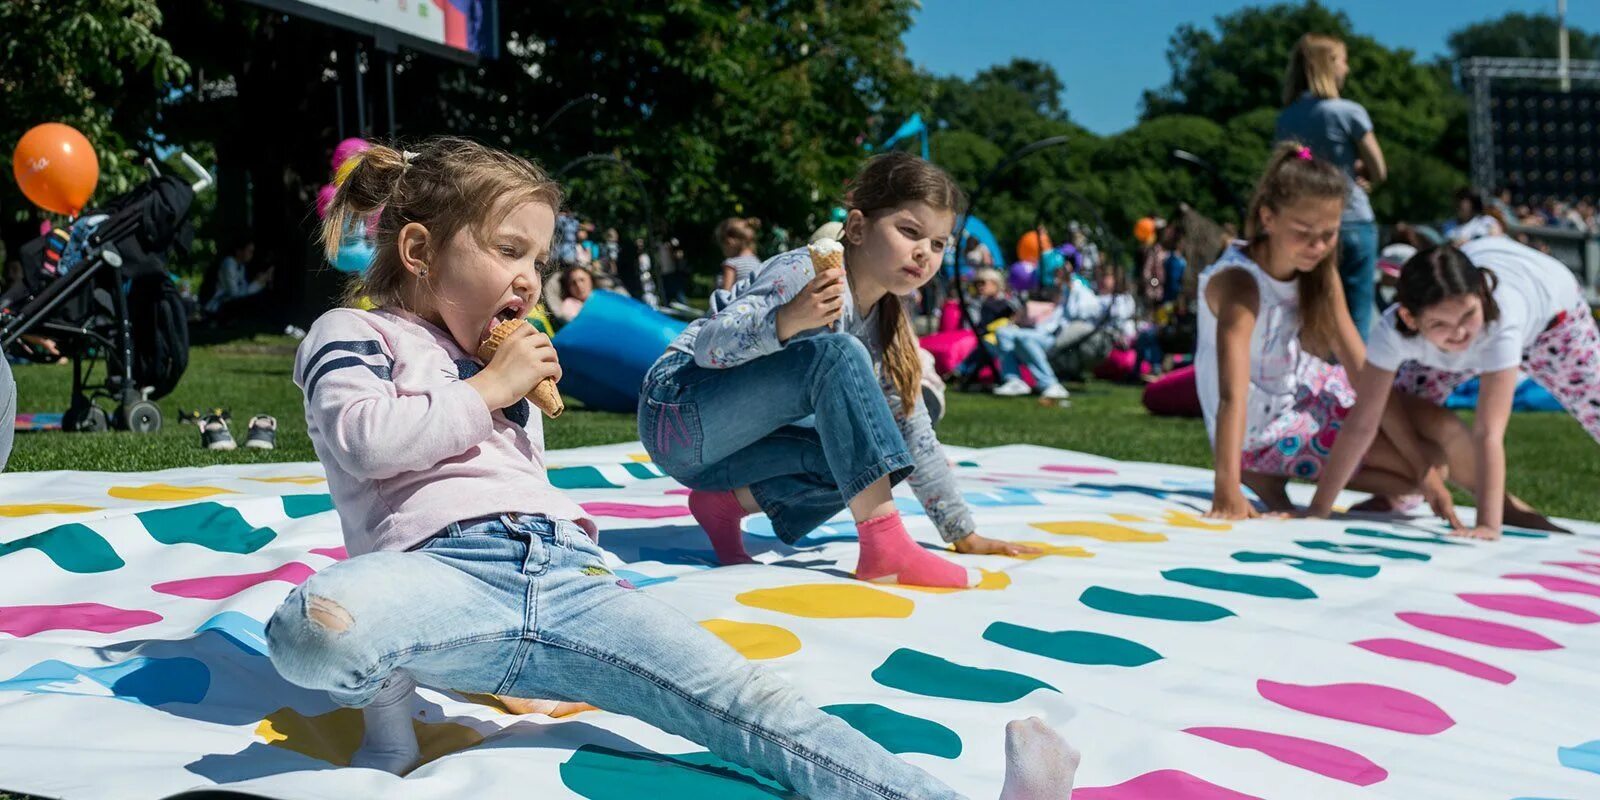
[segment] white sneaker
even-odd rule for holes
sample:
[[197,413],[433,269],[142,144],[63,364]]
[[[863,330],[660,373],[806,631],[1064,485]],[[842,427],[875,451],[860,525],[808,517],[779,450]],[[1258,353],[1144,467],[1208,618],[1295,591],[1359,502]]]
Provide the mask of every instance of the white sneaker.
[[1017,396],[1025,396],[1031,394],[1031,389],[1020,377],[1015,377],[1007,380],[993,389],[993,393],[997,396],[1004,396],[1008,397]]
[[1052,400],[1064,400],[1070,398],[1070,393],[1063,384],[1056,383],[1044,390],[1041,394],[1041,398]]

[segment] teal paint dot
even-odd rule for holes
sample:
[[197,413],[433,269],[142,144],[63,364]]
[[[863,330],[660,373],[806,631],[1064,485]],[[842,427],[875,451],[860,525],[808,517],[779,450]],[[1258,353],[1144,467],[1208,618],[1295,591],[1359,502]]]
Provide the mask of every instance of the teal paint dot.
[[1267,597],[1291,599],[1313,599],[1318,596],[1311,589],[1296,581],[1284,578],[1231,573],[1195,568],[1180,568],[1161,572],[1164,578],[1176,582],[1203,588]]
[[1542,532],[1510,527],[1502,527],[1502,535],[1507,537],[1541,539],[1549,538],[1550,534]]
[[1562,766],[1594,773],[1600,774],[1600,740],[1595,740],[1570,748],[1558,748],[1558,759]]
[[1368,555],[1378,556],[1395,560],[1431,561],[1431,555],[1414,551],[1362,544],[1344,544],[1319,540],[1297,540],[1295,544],[1309,549],[1341,554]]
[[623,487],[610,481],[594,466],[577,466],[548,470],[547,475],[554,488],[566,490],[575,489],[619,489]]
[[838,717],[891,753],[922,753],[948,759],[959,758],[963,748],[959,735],[947,727],[931,720],[902,713],[881,705],[870,704],[841,704],[822,707],[822,711]]
[[960,461],[957,466],[966,467],[979,467],[981,466],[978,462],[972,461]]
[[107,572],[121,568],[125,563],[102,536],[84,525],[73,523],[55,527],[8,543],[0,543],[0,557],[26,549],[37,549],[64,571],[81,574]]
[[1441,536],[1409,536],[1377,530],[1360,528],[1350,528],[1345,530],[1346,534],[1371,538],[1441,546],[1452,546],[1457,547],[1472,546],[1466,543]]
[[661,478],[666,476],[656,465],[634,462],[624,462],[622,465],[627,472],[636,479],[645,480]]
[[792,797],[787,790],[747,769],[704,752],[673,756],[647,752],[626,752],[586,743],[558,768],[561,780],[568,789],[590,800],[636,800],[647,797],[653,800],[703,800],[709,798],[736,800],[762,800]]
[[920,695],[981,702],[998,703],[1012,702],[1040,689],[1057,690],[1052,686],[1034,678],[1012,672],[959,665],[942,658],[907,648],[900,648],[893,653],[871,675],[881,685]]
[[1230,610],[1207,602],[1171,596],[1133,594],[1098,586],[1091,586],[1083,592],[1079,599],[1083,604],[1097,610],[1122,615],[1182,622],[1208,622],[1235,615]]
[[1341,575],[1365,579],[1376,576],[1381,568],[1376,566],[1351,564],[1343,562],[1322,560],[1285,554],[1250,552],[1245,551],[1232,554],[1233,559],[1242,563],[1282,563],[1298,570],[1312,574],[1325,575]]
[[289,518],[298,519],[333,510],[334,506],[330,495],[325,493],[286,495],[281,497],[285,513]]
[[1065,662],[1086,665],[1106,665],[1126,667],[1136,667],[1162,659],[1157,651],[1133,641],[1115,636],[1085,631],[1044,631],[1003,622],[990,624],[982,638],[1006,647]]
[[255,552],[276,537],[276,532],[270,528],[256,528],[247,523],[236,509],[209,502],[174,507],[141,512],[135,515],[154,539],[164,544],[194,544],[219,552],[242,554]]

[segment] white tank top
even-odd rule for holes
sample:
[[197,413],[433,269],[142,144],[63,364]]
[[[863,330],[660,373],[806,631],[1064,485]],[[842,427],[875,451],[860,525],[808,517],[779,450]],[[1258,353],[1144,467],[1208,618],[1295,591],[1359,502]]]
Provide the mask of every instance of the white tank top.
[[1228,269],[1240,269],[1250,275],[1257,283],[1259,299],[1257,319],[1250,341],[1250,383],[1247,398],[1247,414],[1243,450],[1252,451],[1273,443],[1272,423],[1285,417],[1293,409],[1299,384],[1298,373],[1302,354],[1299,339],[1301,328],[1296,281],[1275,280],[1247,255],[1244,242],[1236,241],[1200,276],[1198,284],[1198,343],[1196,357],[1196,382],[1208,435],[1215,446],[1217,413],[1220,399],[1217,342],[1217,317],[1206,300],[1207,285],[1216,275]]

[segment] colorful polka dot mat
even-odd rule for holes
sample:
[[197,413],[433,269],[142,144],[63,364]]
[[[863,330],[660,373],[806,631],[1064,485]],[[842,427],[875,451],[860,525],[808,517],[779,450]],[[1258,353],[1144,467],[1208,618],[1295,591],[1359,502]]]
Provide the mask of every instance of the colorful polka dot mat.
[[[799,686],[810,700],[971,797],[997,797],[1002,780],[1004,722],[1036,714],[1083,750],[1076,800],[1238,800],[1244,798],[1600,798],[1600,523],[1574,523],[1575,537],[1511,530],[1495,544],[1449,539],[1431,518],[1219,523],[1204,520],[1212,477],[1203,470],[1121,462],[1032,446],[950,451],[982,534],[1038,544],[1045,554],[1028,558],[958,557],[985,576],[973,591],[930,591],[853,582],[855,528],[842,516],[788,548],[761,516],[747,520],[747,542],[761,564],[713,570],[708,542],[688,514],[683,489],[649,463],[634,444],[551,453],[552,478],[600,521],[617,576],[689,615],[741,653]],[[494,698],[426,688],[415,723],[427,761],[406,779],[345,767],[361,736],[361,714],[279,679],[264,654],[263,623],[291,587],[347,556],[318,464],[276,464],[130,473],[0,474],[0,788],[54,797],[157,798],[220,786],[262,797],[512,797],[664,800],[785,797],[778,786],[629,717],[592,709],[560,717],[512,714]],[[909,494],[896,494],[911,533],[931,548],[940,540]]]

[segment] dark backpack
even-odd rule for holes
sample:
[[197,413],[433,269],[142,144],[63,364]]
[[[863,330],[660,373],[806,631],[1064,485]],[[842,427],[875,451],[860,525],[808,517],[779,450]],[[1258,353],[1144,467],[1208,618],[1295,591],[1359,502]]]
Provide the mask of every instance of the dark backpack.
[[143,275],[132,280],[128,300],[133,339],[134,362],[132,371],[138,387],[151,387],[150,400],[158,399],[170,393],[177,385],[187,367],[190,344],[187,309],[179,289],[166,274]]

